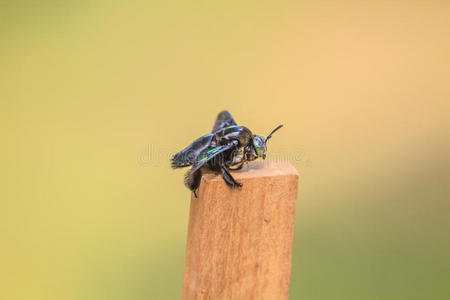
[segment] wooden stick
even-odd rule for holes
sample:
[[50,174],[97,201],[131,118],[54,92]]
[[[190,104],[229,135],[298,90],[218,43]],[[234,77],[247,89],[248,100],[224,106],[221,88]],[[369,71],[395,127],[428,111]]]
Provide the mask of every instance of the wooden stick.
[[186,300],[197,299],[211,299],[215,300],[228,299],[267,299],[271,300],[288,299],[291,261],[291,253],[298,181],[298,174],[294,167],[287,163],[264,162],[252,162],[240,171],[231,172],[234,178],[243,184],[242,188],[230,188],[219,175],[206,171],[202,178],[197,199],[192,196],[188,232],[182,299]]

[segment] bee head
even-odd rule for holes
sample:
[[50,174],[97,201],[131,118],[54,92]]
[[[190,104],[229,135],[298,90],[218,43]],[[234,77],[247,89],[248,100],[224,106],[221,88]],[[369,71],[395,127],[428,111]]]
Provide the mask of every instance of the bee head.
[[264,160],[265,158],[267,149],[266,146],[266,140],[263,136],[259,135],[253,135],[253,145],[255,149],[257,157],[262,157]]
[[267,146],[267,142],[277,130],[284,126],[282,125],[278,125],[265,139],[263,136],[259,135],[253,135],[253,145],[256,151],[256,153],[257,157],[261,157],[264,159],[266,158]]

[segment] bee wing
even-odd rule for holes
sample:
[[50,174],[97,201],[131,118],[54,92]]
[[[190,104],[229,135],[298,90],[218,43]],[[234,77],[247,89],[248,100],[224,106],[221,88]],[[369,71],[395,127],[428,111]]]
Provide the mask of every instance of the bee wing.
[[189,166],[193,164],[198,156],[203,152],[209,148],[214,134],[208,134],[201,137],[196,140],[190,145],[183,150],[173,155],[171,159],[171,164],[172,168],[177,168]]
[[235,125],[237,125],[237,124],[232,116],[228,111],[224,110],[225,111],[220,112],[217,117],[214,125],[212,131],[212,133],[214,133],[223,128]]
[[198,155],[194,164],[190,171],[191,174],[195,172],[203,166],[210,160],[218,155],[223,152],[231,149],[236,146],[237,146],[238,142],[235,140],[230,143],[226,145],[218,146],[215,147],[203,152]]

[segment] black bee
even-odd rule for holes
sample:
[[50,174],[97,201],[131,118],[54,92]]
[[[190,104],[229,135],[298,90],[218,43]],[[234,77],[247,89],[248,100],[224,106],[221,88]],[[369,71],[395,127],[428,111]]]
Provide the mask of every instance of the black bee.
[[260,135],[253,135],[249,129],[243,126],[238,126],[231,114],[227,111],[222,111],[218,115],[211,133],[203,136],[199,138],[183,150],[172,156],[171,161],[172,168],[177,168],[191,166],[193,167],[185,174],[185,184],[194,194],[197,198],[196,190],[199,186],[202,174],[202,168],[206,167],[214,171],[221,172],[224,180],[230,187],[240,187],[243,185],[236,181],[228,170],[240,170],[247,162],[252,161],[260,157],[265,159],[267,150],[266,144],[274,132],[281,128],[283,125],[277,127],[265,138]]

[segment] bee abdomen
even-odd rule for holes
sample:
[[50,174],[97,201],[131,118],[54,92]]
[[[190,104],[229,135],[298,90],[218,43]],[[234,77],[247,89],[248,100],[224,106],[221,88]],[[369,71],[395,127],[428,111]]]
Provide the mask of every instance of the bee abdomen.
[[200,169],[193,172],[192,173],[190,169],[185,175],[185,179],[184,180],[185,186],[191,190],[192,191],[196,190],[200,184],[201,176],[202,178],[202,173],[201,169]]

